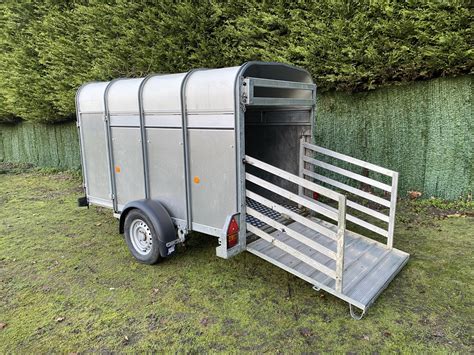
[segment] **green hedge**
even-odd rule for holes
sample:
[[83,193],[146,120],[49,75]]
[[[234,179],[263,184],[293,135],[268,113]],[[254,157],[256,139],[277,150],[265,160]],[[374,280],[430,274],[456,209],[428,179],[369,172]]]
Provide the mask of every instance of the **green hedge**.
[[[399,194],[404,197],[409,190],[422,191],[425,197],[435,196],[450,199],[454,199],[474,192],[474,119],[472,113],[472,75],[456,78],[444,78],[404,85],[387,87],[366,93],[351,94],[339,92],[319,93],[315,129],[316,144],[387,167],[400,172]],[[16,125],[0,125],[0,160],[11,162],[27,162],[42,166],[69,168],[78,168],[80,164],[76,126],[72,123],[56,124],[21,123]]]
[[353,91],[367,90],[389,83],[402,82],[471,72],[473,66],[472,31],[473,14],[467,3],[458,2],[392,1],[344,1],[326,0],[310,2],[214,1],[191,2],[153,1],[42,1],[32,1],[6,1],[0,8],[1,21],[0,41],[0,119],[10,120],[16,117],[38,121],[58,121],[70,119],[74,114],[74,93],[82,83],[91,80],[106,80],[120,76],[137,77],[153,72],[178,72],[197,67],[219,67],[237,65],[249,60],[282,61],[308,68],[321,90],[338,89]]

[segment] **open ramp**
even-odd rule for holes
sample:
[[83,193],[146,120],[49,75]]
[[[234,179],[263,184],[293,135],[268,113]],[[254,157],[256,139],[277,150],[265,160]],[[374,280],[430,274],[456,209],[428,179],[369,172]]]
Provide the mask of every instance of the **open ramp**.
[[[389,175],[392,179],[392,185],[381,183],[364,176],[341,169],[345,175],[371,184],[391,192],[390,200],[374,195],[325,177],[308,168],[301,169],[305,175],[321,177],[328,187],[330,180],[337,183],[339,190],[349,189],[352,197],[355,191],[372,201],[379,202],[382,206],[389,207],[388,213],[377,211],[352,200],[348,200],[347,196],[308,180],[301,176],[297,176],[250,157],[246,157],[245,163],[298,185],[299,194],[293,193],[247,172],[247,181],[272,194],[293,203],[293,205],[278,203],[272,199],[247,189],[247,230],[252,239],[257,238],[246,246],[248,251],[289,272],[312,284],[316,290],[322,289],[348,302],[353,318],[360,319],[375,300],[408,261],[410,255],[393,247],[393,230],[397,173],[304,142],[302,164],[310,162],[322,167],[314,157],[308,158],[305,152],[317,149],[327,154],[336,154],[337,158],[358,165],[363,164],[365,168],[377,169],[378,173]],[[387,238],[387,243],[383,243],[346,229],[346,220]],[[356,216],[346,212],[348,205],[353,209],[384,221],[388,226],[384,229],[365,221],[360,213]],[[329,200],[335,201],[332,205],[309,198],[305,192],[307,190],[315,192]],[[352,306],[357,307],[362,312],[357,316]],[[339,169],[323,162],[324,168]]]
[[[393,248],[389,250],[382,244],[351,232],[346,232],[344,256],[343,287],[341,293],[335,290],[335,280],[319,270],[304,262],[299,258],[279,248],[273,243],[260,238],[247,246],[248,251],[312,284],[318,289],[322,289],[346,301],[364,311],[370,306],[407,262],[409,257],[407,253]],[[330,269],[335,269],[335,261],[305,244],[290,237],[285,233],[276,230],[269,234],[274,238]],[[335,251],[335,242],[297,222],[294,222],[285,226],[299,232],[318,244],[324,245],[329,249]]]

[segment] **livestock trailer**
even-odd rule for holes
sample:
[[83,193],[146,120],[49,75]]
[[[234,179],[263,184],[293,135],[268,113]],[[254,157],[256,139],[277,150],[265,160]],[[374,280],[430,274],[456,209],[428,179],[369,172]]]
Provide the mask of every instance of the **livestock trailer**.
[[[249,62],[241,66],[217,69],[197,69],[178,74],[153,74],[143,78],[127,78],[85,84],[77,91],[76,102],[81,151],[85,196],[79,200],[81,205],[96,205],[112,209],[131,252],[141,262],[152,264],[173,254],[177,243],[183,242],[191,231],[201,232],[218,238],[217,256],[227,259],[243,251],[248,251],[307,281],[317,290],[322,289],[348,302],[353,317],[360,317],[407,262],[409,255],[393,247],[393,241],[398,173],[388,169],[323,148],[313,141],[313,126],[316,101],[316,87],[307,71],[281,63]],[[353,305],[361,310],[359,315],[354,314]]]

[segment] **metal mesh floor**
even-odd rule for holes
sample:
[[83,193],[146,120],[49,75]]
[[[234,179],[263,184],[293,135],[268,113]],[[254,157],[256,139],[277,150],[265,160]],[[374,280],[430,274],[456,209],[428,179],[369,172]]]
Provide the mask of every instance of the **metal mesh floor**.
[[[281,214],[249,198],[246,198],[246,204],[251,208],[265,215],[266,216],[275,220],[279,220],[282,216]],[[246,222],[258,228],[264,227],[266,224],[258,219],[250,215],[246,215]],[[299,213],[300,211],[297,206],[285,205],[281,205],[284,207],[294,212]]]

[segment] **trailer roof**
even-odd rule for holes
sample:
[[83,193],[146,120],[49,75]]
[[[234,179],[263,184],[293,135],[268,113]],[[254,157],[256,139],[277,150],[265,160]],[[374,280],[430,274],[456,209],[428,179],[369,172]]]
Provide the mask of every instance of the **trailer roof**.
[[181,114],[183,104],[188,114],[197,114],[234,113],[238,100],[237,77],[249,77],[307,83],[313,83],[308,71],[282,63],[254,62],[249,62],[240,66],[216,69],[195,69],[186,73],[172,74],[153,74],[143,78],[125,78],[117,79],[107,82],[93,82],[83,85],[78,91],[76,99],[78,113],[103,113],[107,109],[111,115],[139,115],[141,102],[144,114]]

